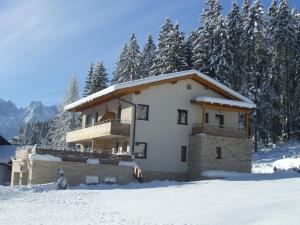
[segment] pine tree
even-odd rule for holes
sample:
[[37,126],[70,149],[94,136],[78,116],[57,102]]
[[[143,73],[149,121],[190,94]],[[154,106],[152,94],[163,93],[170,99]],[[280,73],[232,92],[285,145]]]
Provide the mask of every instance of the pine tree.
[[153,75],[157,75],[161,74],[165,72],[165,68],[168,66],[166,60],[167,62],[167,52],[170,45],[169,40],[170,42],[169,34],[170,36],[170,33],[174,28],[172,23],[170,19],[168,18],[166,18],[161,28],[160,34],[158,38],[158,48],[156,54],[156,58],[155,56],[154,62],[150,70],[150,74]]
[[158,51],[154,60],[154,64],[151,69],[151,73],[154,75],[180,71],[184,70],[188,67],[185,56],[185,50],[183,45],[184,37],[182,32],[180,32],[178,23],[174,27],[171,23],[169,19],[167,19],[162,27],[162,30],[159,38]]
[[228,20],[227,31],[228,39],[227,48],[230,59],[228,60],[229,66],[230,72],[229,70],[228,82],[231,87],[238,92],[241,91],[243,83],[244,83],[243,78],[244,71],[243,58],[242,40],[243,28],[243,22],[240,9],[236,1],[233,1],[230,11],[228,15]]
[[97,62],[97,63],[92,75],[91,90],[91,94],[95,93],[104,89],[107,88],[109,80],[108,79],[108,75],[105,68],[103,64],[103,62]]
[[124,47],[122,51],[118,61],[117,66],[113,74],[113,78],[112,82],[115,83],[120,83],[138,79],[142,78],[141,77],[141,55],[139,49],[139,48],[135,34],[132,34],[132,35],[128,43]]
[[199,70],[209,75],[214,78],[217,76],[215,71],[215,67],[218,60],[215,58],[219,53],[221,44],[222,46],[221,39],[221,33],[222,33],[219,29],[219,25],[221,24],[220,20],[222,20],[221,12],[222,8],[218,0],[206,0],[206,7],[203,14],[201,16],[201,22],[200,27],[196,30],[197,36],[193,44],[194,47],[193,52],[193,62],[194,68]]
[[121,52],[117,62],[116,65],[116,67],[113,73],[113,78],[111,82],[113,84],[121,83],[122,81],[127,79],[126,77],[127,75],[125,69],[126,60],[127,55],[126,57],[128,47],[127,44],[125,44]]
[[170,45],[169,48],[167,52],[166,63],[167,67],[163,69],[163,73],[176,72],[184,70],[188,67],[185,56],[185,50],[183,45],[184,37],[182,33],[180,32],[179,28],[179,24],[175,24],[174,29],[170,32],[169,37],[170,42],[169,40]]
[[70,146],[65,140],[66,133],[72,130],[76,129],[80,127],[80,116],[78,113],[74,112],[65,111],[64,108],[67,104],[74,102],[79,99],[79,93],[78,82],[76,76],[72,76],[70,83],[67,89],[66,94],[62,102],[61,102],[59,111],[58,115],[54,118],[50,133],[49,134],[51,138],[49,144],[52,148],[57,149],[67,148]]
[[195,32],[192,32],[187,38],[185,42],[183,44],[185,59],[186,59],[187,69],[192,69],[193,67],[193,59],[192,61],[193,53],[193,43],[195,36]]
[[273,21],[274,25],[273,41],[274,47],[274,51],[272,60],[272,64],[278,66],[278,80],[282,88],[282,105],[283,113],[282,111],[283,118],[282,122],[284,126],[284,129],[288,136],[289,136],[292,126],[293,120],[292,116],[293,112],[292,106],[294,102],[293,96],[295,92],[296,85],[294,85],[297,79],[295,75],[296,73],[297,64],[296,57],[299,53],[299,43],[297,39],[296,27],[296,23],[295,16],[294,17],[290,8],[289,8],[286,0],[281,0],[279,5],[278,10]]
[[150,76],[150,71],[152,64],[153,66],[156,50],[156,46],[153,40],[151,35],[149,35],[147,41],[146,45],[145,45],[141,54],[141,74],[142,74],[141,78],[147,77]]
[[90,67],[88,73],[88,75],[86,79],[85,84],[83,95],[83,97],[85,97],[91,94],[92,94],[92,82],[94,70],[94,64],[92,63],[91,62]]

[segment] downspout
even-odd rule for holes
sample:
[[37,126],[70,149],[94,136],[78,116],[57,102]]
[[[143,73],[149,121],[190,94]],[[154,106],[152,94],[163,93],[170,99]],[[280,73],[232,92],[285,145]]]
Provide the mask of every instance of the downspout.
[[136,104],[133,103],[124,99],[120,98],[118,98],[119,100],[129,104],[133,106],[134,110],[133,126],[133,131],[132,146],[132,154],[134,154],[135,150],[134,152],[135,148],[135,141],[136,125]]

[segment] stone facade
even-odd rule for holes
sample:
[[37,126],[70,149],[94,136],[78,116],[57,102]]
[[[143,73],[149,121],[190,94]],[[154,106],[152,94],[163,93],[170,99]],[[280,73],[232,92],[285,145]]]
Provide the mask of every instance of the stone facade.
[[[243,172],[251,172],[251,154],[252,156],[251,147],[251,143],[249,139],[245,138],[237,138],[217,136],[210,135],[204,134],[199,134],[190,136],[189,146],[188,165],[188,178],[191,180],[201,179],[201,172],[207,170],[221,170]],[[221,158],[217,159],[216,150],[217,146],[221,148]]]
[[132,176],[133,169],[132,167],[115,165],[111,164],[103,164],[93,165],[80,162],[67,162],[63,161],[59,162],[51,161],[31,160],[28,162],[29,166],[28,171],[24,172],[20,172],[17,167],[17,163],[12,164],[14,165],[12,173],[12,185],[16,185],[20,184],[20,180],[22,185],[30,183],[33,184],[37,184],[48,183],[57,181],[57,171],[60,167],[64,170],[66,178],[71,186],[86,183],[86,176],[98,176],[99,180],[99,183],[103,183],[106,176],[115,177],[118,184],[126,184],[132,181],[133,174]]

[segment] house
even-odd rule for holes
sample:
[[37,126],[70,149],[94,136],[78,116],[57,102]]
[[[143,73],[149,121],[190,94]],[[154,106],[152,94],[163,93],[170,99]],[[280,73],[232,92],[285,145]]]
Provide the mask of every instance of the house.
[[11,157],[15,155],[16,147],[16,146],[10,144],[6,139],[0,135],[0,185],[9,185],[10,183],[11,174],[12,162]]
[[80,112],[82,116],[82,128],[66,134],[66,141],[78,145],[84,153],[88,151],[111,154],[118,154],[124,152],[131,152],[134,156],[135,160],[142,172],[144,180],[163,179],[188,180],[200,179],[202,170],[223,170],[245,172],[251,172],[251,143],[249,139],[249,114],[256,106],[252,101],[213,79],[195,70],[189,70],[180,72],[165,74],[113,85],[103,90],[86,97],[66,106],[65,110]]

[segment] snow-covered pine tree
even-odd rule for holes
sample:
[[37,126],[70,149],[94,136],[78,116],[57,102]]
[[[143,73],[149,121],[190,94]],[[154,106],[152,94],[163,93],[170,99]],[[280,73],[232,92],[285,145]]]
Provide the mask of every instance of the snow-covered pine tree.
[[150,71],[151,67],[153,64],[156,52],[156,46],[151,35],[149,35],[146,43],[141,54],[141,78],[144,78],[150,76]]
[[124,47],[117,63],[117,66],[113,74],[113,78],[112,83],[120,83],[138,79],[141,77],[141,55],[139,49],[139,48],[135,34],[132,34],[132,35],[128,43]]
[[91,90],[91,94],[95,93],[104,89],[107,88],[109,80],[108,79],[108,75],[104,66],[103,62],[101,61],[102,62],[97,62],[94,70],[92,75]]
[[194,68],[203,72],[216,79],[215,67],[214,63],[218,61],[214,58],[221,52],[214,52],[220,50],[221,42],[219,27],[220,23],[220,19],[222,19],[221,13],[222,9],[221,4],[220,6],[219,0],[206,0],[206,7],[201,17],[200,25],[196,32],[197,38],[195,38],[193,45],[194,46],[193,53],[193,66]]
[[243,61],[242,37],[243,31],[243,22],[241,14],[241,10],[236,1],[233,1],[230,12],[229,11],[228,17],[227,34],[228,36],[227,49],[230,60],[228,60],[230,70],[228,80],[230,87],[239,92],[241,89],[244,82],[243,81],[244,68]]
[[193,63],[192,59],[193,53],[193,43],[195,36],[195,32],[191,32],[191,33],[186,39],[183,44],[184,51],[187,67],[187,69],[192,69],[193,67]]
[[159,37],[158,50],[153,66],[151,68],[151,74],[155,75],[167,73],[180,71],[184,70],[188,67],[185,56],[184,41],[184,37],[183,33],[179,29],[179,23],[173,26],[170,20],[166,18],[166,20],[162,27],[161,33]]
[[66,133],[70,131],[80,127],[80,116],[78,113],[74,112],[65,111],[63,107],[79,99],[79,93],[78,82],[76,76],[72,76],[70,83],[67,89],[66,94],[63,100],[60,105],[58,115],[54,118],[50,133],[51,140],[50,143],[50,147],[57,149],[66,148],[66,150],[69,146],[69,145],[65,140]]
[[168,66],[167,63],[167,55],[170,44],[169,42],[170,40],[169,36],[171,31],[174,29],[173,25],[170,19],[166,18],[161,28],[161,30],[158,39],[157,51],[156,52],[154,62],[150,70],[150,74],[153,75],[158,75],[164,73],[164,72]]
[[255,115],[254,122],[252,125],[254,131],[255,137],[255,146],[257,146],[257,137],[258,133],[263,139],[267,138],[266,129],[262,124],[258,124],[259,121],[269,120],[269,117],[265,117],[266,102],[264,100],[265,93],[263,91],[268,90],[264,88],[269,87],[268,67],[267,69],[268,61],[268,51],[267,38],[266,19],[263,7],[260,0],[256,0],[250,8],[249,13],[244,25],[245,27],[245,32],[249,36],[243,41],[245,66],[246,77],[246,81],[243,92],[251,99],[257,104],[256,114]]
[[127,43],[123,46],[123,48],[120,54],[120,55],[116,64],[116,67],[113,73],[113,79],[111,81],[112,85],[113,84],[121,83],[122,81],[127,79],[126,76],[127,76],[125,72],[125,68],[127,53],[128,46]]
[[130,39],[128,45],[127,54],[127,61],[125,69],[126,69],[126,73],[128,74],[128,79],[123,81],[129,81],[139,79],[141,78],[141,55],[135,34],[133,33]]
[[169,39],[168,43],[170,44],[169,47],[166,52],[166,57],[165,61],[166,65],[167,66],[162,69],[162,73],[176,72],[184,70],[188,67],[185,56],[185,51],[183,43],[184,39],[183,33],[179,31],[179,25],[180,24],[176,23],[173,30],[169,33],[168,38]]
[[278,80],[282,89],[282,113],[283,118],[282,122],[284,126],[284,130],[287,134],[289,136],[292,126],[293,120],[292,116],[293,114],[293,106],[295,99],[293,98],[295,91],[296,85],[293,84],[297,81],[296,75],[297,61],[297,57],[296,57],[299,53],[299,42],[297,38],[296,25],[296,19],[288,5],[287,0],[281,0],[279,4],[278,10],[274,18],[274,31],[272,40],[274,45],[274,50],[272,60],[272,65],[278,65],[278,70],[279,78]]
[[278,65],[273,60],[275,51],[275,47],[273,39],[274,37],[274,31],[277,25],[277,15],[278,9],[276,0],[273,0],[269,8],[267,18],[268,30],[267,35],[269,45],[270,65],[268,69],[270,76],[270,83],[268,93],[269,91],[270,103],[271,103],[270,108],[270,117],[271,121],[269,125],[269,135],[273,143],[276,143],[278,140],[278,138],[281,134],[281,113],[281,88],[279,84],[279,69]]
[[84,88],[83,97],[85,97],[91,94],[92,94],[92,82],[94,70],[94,65],[95,64],[91,63],[89,68],[88,75],[86,79]]

